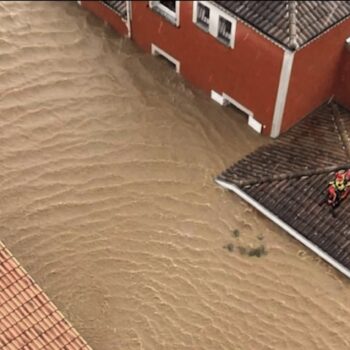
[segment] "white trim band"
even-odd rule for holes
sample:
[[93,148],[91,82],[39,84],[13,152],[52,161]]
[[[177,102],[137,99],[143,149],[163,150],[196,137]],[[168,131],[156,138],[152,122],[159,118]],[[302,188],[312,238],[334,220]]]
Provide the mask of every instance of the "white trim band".
[[176,72],[179,73],[180,73],[180,62],[170,55],[163,50],[158,47],[152,43],[151,46],[151,51],[152,55],[158,55],[162,56],[175,65]]
[[210,1],[193,1],[192,21],[197,25],[203,29],[204,28],[197,22],[198,8],[199,3],[205,7],[209,8],[209,19],[208,28],[204,29],[207,32],[218,40],[224,42],[219,37],[219,21],[221,17],[231,23],[231,30],[229,42],[223,43],[229,47],[234,48],[235,44],[236,29],[237,21],[235,17],[231,13],[231,15],[214,4]]
[[327,262],[346,276],[350,279],[350,270],[336,260],[321,249],[316,245],[307,239],[297,231],[283,221],[277,216],[271,212],[251,197],[238,187],[232,184],[217,178],[216,177],[215,182],[221,186],[234,192],[244,200],[254,207],[276,224],[286,231],[293,237],[303,244]]
[[255,119],[254,116],[253,112],[248,109],[242,105],[237,101],[228,95],[224,93],[220,95],[217,91],[211,90],[211,98],[216,102],[222,106],[226,106],[230,104],[234,105],[235,107],[244,113],[248,116],[248,125],[257,132],[261,133],[263,127],[262,124]]
[[255,119],[254,117],[254,113],[250,110],[228,95],[224,93],[222,94],[224,106],[230,103],[243,112],[248,115],[248,125],[254,130],[259,133],[261,133],[262,129],[262,124]]
[[217,91],[211,90],[211,98],[216,102],[222,106],[223,106],[225,102],[223,96],[216,92]]

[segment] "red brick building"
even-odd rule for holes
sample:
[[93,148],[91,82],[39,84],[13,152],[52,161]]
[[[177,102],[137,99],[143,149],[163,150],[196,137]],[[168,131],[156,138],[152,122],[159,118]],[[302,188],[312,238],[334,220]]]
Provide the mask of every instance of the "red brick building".
[[173,63],[175,69],[196,86],[207,92],[215,100],[221,104],[233,104],[247,115],[249,125],[259,132],[275,137],[289,128],[326,101],[333,99],[350,108],[350,54],[347,50],[347,40],[350,36],[350,1],[344,1],[84,1],[79,1],[81,5],[107,22],[121,34],[128,36],[147,52],[164,57]]

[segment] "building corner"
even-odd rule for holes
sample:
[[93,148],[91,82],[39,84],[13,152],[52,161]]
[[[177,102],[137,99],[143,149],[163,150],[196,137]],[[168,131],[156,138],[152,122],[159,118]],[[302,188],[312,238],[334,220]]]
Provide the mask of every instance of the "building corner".
[[284,52],[278,88],[274,110],[272,125],[270,135],[272,138],[276,138],[280,135],[285,109],[286,102],[288,94],[288,90],[293,66],[295,51],[291,51],[285,48]]

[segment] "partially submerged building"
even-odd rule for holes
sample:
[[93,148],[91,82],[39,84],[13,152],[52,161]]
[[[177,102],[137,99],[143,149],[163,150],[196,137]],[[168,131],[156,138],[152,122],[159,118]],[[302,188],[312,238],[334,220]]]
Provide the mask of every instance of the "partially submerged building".
[[214,100],[222,105],[232,104],[247,116],[248,124],[257,131],[275,138],[284,133],[278,140],[257,150],[222,173],[216,180],[222,186],[233,191],[350,278],[350,199],[343,204],[336,220],[327,207],[319,205],[325,195],[328,182],[332,179],[336,170],[350,167],[350,113],[346,108],[350,109],[350,1],[93,1],[80,1],[81,5],[111,25],[121,34],[132,38],[144,51],[163,56],[173,65],[175,69],[196,86],[207,92]]
[[164,57],[172,63],[175,69],[196,86],[207,92],[216,101],[223,105],[232,103],[246,115],[250,126],[266,135],[277,137],[325,102],[332,99],[350,108],[350,54],[347,50],[350,40],[350,1],[78,1],[81,5],[107,22],[121,34],[129,37],[147,52]]
[[0,349],[6,350],[92,350],[85,341],[65,318],[42,290],[33,280],[1,242],[0,243]]

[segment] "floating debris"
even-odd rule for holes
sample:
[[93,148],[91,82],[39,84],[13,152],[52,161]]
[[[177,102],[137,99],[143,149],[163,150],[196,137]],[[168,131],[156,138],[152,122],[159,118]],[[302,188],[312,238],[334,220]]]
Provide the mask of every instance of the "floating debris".
[[245,247],[241,246],[239,246],[238,249],[241,255],[246,255],[247,249]]
[[248,248],[243,246],[239,246],[237,247],[240,254],[242,255],[246,255],[250,257],[261,257],[267,255],[267,251],[265,245],[260,245],[259,247],[253,248]]
[[267,253],[267,252],[264,245],[262,245],[256,248],[252,248],[248,250],[248,256],[253,257],[260,257],[268,254]]
[[240,236],[240,231],[237,229],[236,229],[232,231],[232,235],[237,238]]
[[230,244],[225,245],[223,248],[228,250],[229,252],[233,252],[234,250],[234,244],[232,243],[228,243]]

